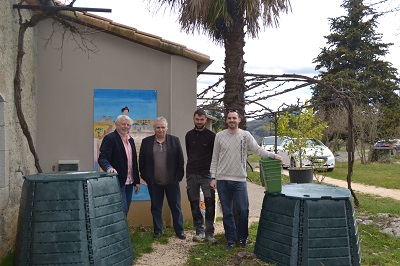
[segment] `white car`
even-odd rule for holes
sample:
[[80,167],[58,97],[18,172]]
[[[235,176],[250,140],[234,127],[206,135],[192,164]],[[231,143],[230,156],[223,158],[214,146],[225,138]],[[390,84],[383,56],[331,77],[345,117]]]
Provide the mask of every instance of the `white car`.
[[[324,145],[321,141],[314,139],[308,139],[307,144],[309,146],[305,149],[305,153],[302,160],[304,166],[310,166],[316,168],[326,169],[330,172],[334,170],[335,164],[335,159],[334,155],[328,147]],[[282,164],[283,168],[294,167],[301,165],[293,156],[289,156],[287,152],[284,149],[285,143],[292,140],[289,138],[281,138],[277,137],[277,154],[282,155]],[[274,152],[275,140],[275,136],[271,136],[263,138],[262,147],[268,151]]]
[[[275,136],[267,136],[269,137],[264,137],[262,141],[261,145],[264,149],[268,151],[273,152],[276,150],[274,149],[275,143]],[[283,139],[279,137],[277,137],[277,147],[281,146]]]

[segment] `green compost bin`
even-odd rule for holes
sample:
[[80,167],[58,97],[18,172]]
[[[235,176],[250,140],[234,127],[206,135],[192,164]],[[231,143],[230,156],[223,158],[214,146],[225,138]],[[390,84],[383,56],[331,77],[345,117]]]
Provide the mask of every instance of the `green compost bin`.
[[281,192],[282,186],[282,170],[281,161],[266,157],[267,158],[263,158],[259,161],[260,169],[260,177],[261,183],[269,193],[274,193]]
[[18,221],[18,228],[14,256],[14,265],[96,265],[132,265],[134,255],[124,211],[117,175],[100,172],[57,172],[48,174],[38,174],[24,177],[22,189]]
[[361,265],[361,256],[358,232],[352,203],[351,192],[347,189],[318,184],[289,184],[282,187],[281,193],[266,193],[263,200],[254,252],[259,259],[277,265],[302,265],[306,266],[335,265]]

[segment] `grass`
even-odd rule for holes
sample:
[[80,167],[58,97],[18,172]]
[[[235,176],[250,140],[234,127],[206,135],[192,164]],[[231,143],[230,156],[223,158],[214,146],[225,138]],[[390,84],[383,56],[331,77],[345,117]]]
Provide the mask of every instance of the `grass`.
[[[375,224],[365,225],[360,224],[358,227],[359,237],[361,241],[362,265],[398,265],[400,260],[400,239],[393,236],[382,233],[379,229],[378,223],[380,219],[376,215],[379,213],[389,213],[393,215],[400,216],[399,202],[395,200],[388,198],[375,197],[367,194],[357,193],[357,197],[361,205],[356,210],[356,217],[371,217]],[[354,182],[383,187],[395,189],[400,189],[399,174],[400,168],[399,160],[394,157],[391,164],[381,163],[362,164],[357,160],[354,166],[352,180]],[[347,174],[347,163],[338,162],[333,172],[326,173],[326,175],[337,179],[346,180]],[[248,177],[253,183],[260,184],[259,172],[248,172]],[[248,158],[253,162],[258,162],[259,157],[253,155]],[[288,176],[283,176],[282,184],[289,183]]]
[[254,251],[254,246],[257,234],[258,227],[258,223],[254,223],[250,225],[249,232],[249,240],[252,242],[245,248],[236,247],[229,251],[225,251],[225,241],[223,233],[215,236],[218,241],[218,245],[212,245],[204,242],[196,245],[189,250],[189,258],[185,265],[190,266],[202,266],[206,265],[209,266],[232,265],[241,265],[245,266],[256,265],[269,265],[263,262],[248,254],[244,256],[237,256],[238,252],[242,252],[245,251],[252,254]]
[[[400,163],[378,163],[362,164],[359,162],[355,162],[353,169],[352,182],[360,183],[368,185],[372,185],[386,188],[395,189],[400,189]],[[337,162],[335,168],[333,172],[327,172],[326,176],[342,180],[346,180],[347,176],[347,172],[348,162]]]
[[[253,254],[255,241],[257,234],[258,222],[251,225],[249,232],[249,239],[253,241],[245,250],[236,248],[228,252],[224,250],[225,244],[224,235],[216,235],[219,245],[212,245],[205,243],[199,243],[189,250],[189,258],[186,265],[205,265],[209,266],[226,265],[268,265],[267,263],[257,260],[252,257],[247,259],[237,255],[241,251],[247,251]],[[368,266],[385,265],[397,265],[400,260],[400,239],[394,237],[380,232],[378,225],[358,225],[359,237],[361,241],[362,265]],[[386,187],[395,188],[400,189],[400,184],[396,184],[400,165],[394,164],[378,164],[362,165],[356,161],[354,168],[353,181],[368,184],[384,187],[381,181],[385,181]],[[388,213],[399,216],[400,214],[399,202],[388,198],[383,198],[375,197],[358,192],[357,196],[360,202],[360,206],[356,210],[356,217],[367,216],[373,216],[379,213]],[[327,174],[337,175],[338,180],[342,176],[347,177],[347,163],[338,163],[334,171]],[[260,176],[260,172],[252,172],[248,171],[248,179],[255,184],[261,185]],[[250,155],[248,158],[249,162],[256,163],[261,159],[256,155]],[[289,183],[289,176],[282,175],[282,181],[283,185]],[[372,218],[377,222],[376,218]]]
[[152,229],[136,228],[134,228],[131,232],[131,236],[132,244],[134,251],[135,255],[134,253],[135,258],[139,255],[141,254],[150,253],[153,251],[152,245],[154,241]]
[[13,252],[9,252],[0,262],[0,266],[12,266],[13,264],[13,257],[14,253]]
[[[352,182],[381,187],[393,189],[400,189],[400,161],[399,157],[393,156],[392,159],[392,163],[379,163],[361,164],[360,161],[355,161],[353,168]],[[333,172],[323,172],[323,175],[333,178],[342,180],[346,180],[347,176],[347,172],[348,162],[336,162],[335,168]],[[248,177],[253,183],[260,184],[259,176],[259,172],[248,172]],[[259,162],[260,157],[254,154],[250,154],[248,157],[248,161],[254,164]],[[283,184],[289,183],[288,179],[283,176]]]
[[[361,240],[362,266],[388,265],[397,265],[400,260],[400,239],[380,232],[377,224],[370,225],[359,225],[359,236]],[[224,234],[216,235],[219,244],[215,245],[211,245],[206,243],[199,243],[189,250],[190,256],[186,265],[205,265],[209,266],[218,265],[245,265],[269,265],[261,261],[254,259],[254,257],[238,256],[239,251],[245,251],[240,248],[235,248],[231,251],[225,252],[225,245]],[[366,184],[392,188],[400,189],[400,184],[398,174],[400,169],[400,165],[394,163],[390,164],[376,164],[362,165],[356,161],[354,168],[353,181]],[[388,198],[375,197],[358,192],[357,197],[360,202],[360,206],[356,210],[356,217],[367,216],[372,216],[376,224],[380,219],[374,216],[379,213],[388,213],[399,216],[400,214],[399,202]],[[153,233],[151,229],[141,228],[135,228],[131,233],[132,244],[135,252],[135,259],[146,253],[152,252],[152,245],[154,241],[158,241],[163,244],[168,244],[168,237],[174,236],[173,228],[166,228],[162,237],[158,240],[153,240]],[[334,171],[328,174],[334,178],[345,179],[347,172],[347,163],[338,163]],[[254,250],[254,245],[257,233],[258,223],[251,224],[249,232],[249,238],[252,242],[245,250],[251,254]],[[254,183],[261,185],[259,172],[248,172],[248,178]],[[0,266],[12,266],[12,261],[13,253],[10,253],[0,261]],[[259,162],[259,156],[251,155],[248,161],[255,162]],[[190,222],[186,222],[184,227],[188,230],[194,230]],[[288,176],[283,176],[283,184],[289,183]]]
[[366,216],[371,215],[375,215],[379,213],[390,213],[396,215],[400,215],[399,201],[390,198],[378,197],[371,196],[367,194],[362,193],[358,193],[357,196],[358,197],[360,202],[360,206],[356,209],[357,214],[360,215]]
[[[190,256],[186,264],[196,266],[205,265],[209,266],[226,265],[270,265],[266,263],[255,259],[253,257],[247,258],[242,255],[238,256],[238,251],[246,251],[250,253],[254,253],[254,246],[257,233],[258,223],[253,223],[249,231],[249,238],[253,241],[245,250],[236,248],[228,252],[224,251],[224,245],[225,241],[223,235],[216,236],[220,244],[216,245],[210,245],[206,243],[200,243],[193,247],[189,252]],[[358,225],[359,237],[361,241],[362,265],[366,266],[387,265],[397,265],[400,260],[400,239],[380,232],[377,225]],[[356,211],[356,216],[372,216],[381,213],[390,213],[396,215],[400,215],[400,210],[398,207],[399,202],[395,200],[384,198],[377,198],[363,194],[360,194],[359,198],[361,203],[360,207]]]
[[[378,225],[374,224],[370,225],[358,225],[359,236],[361,241],[362,265],[398,265],[400,258],[400,239],[390,235],[380,232]],[[356,217],[367,216],[372,216],[375,223],[380,219],[373,215],[381,213],[389,213],[398,216],[400,215],[399,201],[387,198],[374,197],[361,193],[357,195],[360,202],[360,207],[356,209]]]
[[[211,245],[205,242],[199,243],[189,250],[189,257],[186,265],[190,266],[203,265],[211,266],[228,265],[242,265],[246,266],[255,265],[269,265],[248,255],[254,253],[254,246],[257,233],[258,223],[253,223],[249,230],[249,239],[252,241],[246,249],[242,249],[238,247],[228,252],[225,251],[225,242],[223,233],[215,236],[218,241],[218,245]],[[400,239],[380,232],[377,225],[359,225],[359,236],[361,241],[362,263],[363,266],[389,265],[397,265],[400,260]],[[359,194],[360,206],[356,210],[356,217],[367,216],[373,216],[379,213],[390,213],[394,215],[400,215],[400,208],[398,208],[399,201],[386,198],[378,198],[363,194]],[[134,228],[131,233],[132,243],[136,258],[146,253],[152,252],[152,246],[153,242],[158,241],[163,244],[168,244],[168,238],[174,235],[173,228],[167,228],[165,229],[162,237],[158,240],[154,240],[152,230],[144,228]],[[11,266],[13,253],[9,253],[0,263],[0,266]],[[186,230],[193,230],[193,226],[188,221],[185,225]],[[237,255],[242,251],[248,251],[247,255]],[[374,217],[373,220],[377,222],[378,218]],[[216,220],[220,221],[220,217]]]
[[372,266],[379,265],[399,265],[400,259],[400,240],[396,238],[380,232],[378,226],[366,225],[359,225],[359,233],[361,241],[362,265],[368,265]]

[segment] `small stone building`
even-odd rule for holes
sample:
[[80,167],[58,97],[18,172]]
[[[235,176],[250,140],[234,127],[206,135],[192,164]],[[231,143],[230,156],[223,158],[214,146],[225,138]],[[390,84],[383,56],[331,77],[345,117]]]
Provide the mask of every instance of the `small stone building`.
[[[89,13],[81,12],[59,11],[61,15],[84,33],[93,52],[86,51],[78,46],[83,42],[75,42],[79,36],[65,32],[61,25],[48,18],[25,32],[24,52],[21,76],[22,108],[43,172],[57,171],[59,160],[70,160],[79,161],[79,171],[93,171],[93,88],[107,88],[157,90],[158,96],[157,106],[158,114],[167,117],[169,124],[169,133],[179,137],[184,148],[184,136],[193,126],[192,114],[196,107],[196,87],[197,73],[207,68],[212,62],[208,56],[189,49],[184,46]],[[20,125],[14,101],[14,78],[16,74],[18,38],[20,28],[18,10],[12,6],[20,2],[15,0],[6,0],[0,6],[0,53],[0,213],[0,259],[13,247],[17,229],[17,220],[23,176],[37,173],[34,159]],[[151,219],[149,203],[145,201],[133,202],[132,208],[136,211],[129,215],[129,223],[136,225],[150,223]],[[183,203],[184,219],[191,219],[189,205],[185,196],[185,181],[181,185]],[[34,14],[31,10],[21,9],[22,21],[26,21]],[[42,1],[31,0],[28,4],[39,5]]]

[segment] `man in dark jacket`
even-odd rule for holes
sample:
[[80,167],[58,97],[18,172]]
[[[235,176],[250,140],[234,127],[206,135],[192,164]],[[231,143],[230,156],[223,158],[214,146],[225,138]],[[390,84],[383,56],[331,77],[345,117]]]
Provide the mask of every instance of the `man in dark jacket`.
[[[204,240],[204,239],[210,243],[215,243],[214,232],[215,206],[215,190],[209,186],[211,178],[210,171],[210,167],[213,151],[215,135],[212,131],[208,130],[205,126],[207,119],[205,111],[201,109],[199,109],[194,112],[193,118],[195,127],[186,134],[185,139],[187,158],[186,170],[187,188],[187,193],[190,203],[194,227],[195,225],[196,233],[192,240],[196,242]],[[205,206],[205,220],[200,209],[200,188],[203,194]],[[204,219],[206,222],[206,228],[204,228]]]
[[137,194],[140,189],[140,181],[137,160],[137,154],[133,138],[129,134],[131,126],[130,121],[132,120],[126,115],[119,115],[115,123],[116,130],[113,132],[105,136],[101,144],[98,162],[103,171],[110,173],[117,173],[122,196],[122,200],[124,205],[125,214],[128,213],[134,189]]
[[178,238],[185,239],[183,224],[183,217],[181,207],[181,196],[179,182],[183,179],[184,173],[184,162],[183,153],[179,139],[175,136],[167,134],[168,126],[167,120],[163,117],[157,117],[153,126],[155,131],[155,135],[147,137],[142,140],[139,156],[139,169],[142,179],[147,183],[151,200],[151,212],[153,217],[154,233],[155,238],[161,237],[163,227],[162,214],[163,200],[165,194],[172,214],[174,230]]

